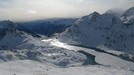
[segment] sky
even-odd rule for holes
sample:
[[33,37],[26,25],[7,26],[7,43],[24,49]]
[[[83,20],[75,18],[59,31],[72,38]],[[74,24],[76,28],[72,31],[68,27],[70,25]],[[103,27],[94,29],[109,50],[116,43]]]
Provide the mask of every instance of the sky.
[[70,18],[79,17],[90,14],[91,13],[95,11],[102,13],[109,9],[114,8],[118,8],[127,9],[133,6],[134,4],[134,0],[0,0],[0,20],[4,20],[21,21],[27,21],[40,19],[55,18]]

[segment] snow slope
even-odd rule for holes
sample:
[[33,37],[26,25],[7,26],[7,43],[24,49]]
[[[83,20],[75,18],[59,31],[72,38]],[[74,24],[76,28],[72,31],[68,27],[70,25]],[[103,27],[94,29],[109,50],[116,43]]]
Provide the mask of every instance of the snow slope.
[[[28,51],[29,58],[30,57],[35,59],[38,58],[38,60],[24,59],[12,61],[1,63],[0,64],[0,75],[89,75],[87,74],[94,75],[129,75],[133,75],[133,63],[122,60],[118,58],[104,53],[100,53],[93,50],[81,47],[68,45],[57,40],[52,39],[48,40],[43,40],[44,43],[48,43],[50,45],[43,45],[46,47],[42,49],[31,50],[33,51]],[[84,56],[76,52],[75,51],[82,50],[87,52],[96,56],[96,58],[95,60],[99,63],[103,64],[104,65],[111,65],[109,66],[94,65],[84,66],[79,66],[76,64],[84,61],[83,58]],[[27,50],[16,50],[10,51],[12,50],[4,51],[6,50],[2,51],[1,49],[0,54],[0,59],[2,55],[8,54],[8,56],[2,56],[8,58],[13,56],[14,58],[18,56],[17,54],[24,55],[20,57],[24,57],[26,54],[24,53],[27,53]],[[63,67],[63,65],[69,64],[71,65],[70,66],[66,66],[66,68],[63,68],[60,67],[55,65],[55,64],[62,65],[62,66]],[[62,49],[67,47],[67,51],[66,49]],[[39,60],[45,60],[40,62]],[[63,48],[59,48],[59,47],[63,47]],[[67,59],[68,61],[68,62],[66,61]],[[55,46],[57,47],[52,47]],[[70,64],[75,64],[73,65]],[[76,50],[74,51],[72,50]],[[81,55],[81,57],[79,56]],[[69,50],[71,51],[68,51]],[[63,60],[65,61],[62,61]],[[105,61],[106,60],[108,61]]]
[[113,68],[98,66],[91,66],[83,67],[85,66],[81,67],[83,66],[77,67],[61,68],[57,68],[52,66],[48,63],[42,63],[44,64],[35,61],[27,60],[22,60],[20,61],[16,61],[8,62],[1,64],[0,65],[1,69],[0,67],[0,75],[133,75],[134,73],[134,72],[128,69],[117,68]]
[[87,53],[91,54],[95,56],[95,61],[99,64],[107,66],[115,67],[119,67],[126,68],[134,69],[134,62],[129,61],[122,59],[118,56],[110,55],[110,54],[99,51],[97,51],[94,49],[87,48],[78,46],[69,45],[65,43],[63,43],[56,39],[51,40],[53,39],[47,41],[50,42],[50,46],[51,45],[63,48],[70,50],[79,51],[83,51]]
[[11,61],[24,60],[31,60],[35,61],[42,62],[42,63],[47,62],[54,66],[65,67],[71,66],[74,65],[82,65],[83,63],[86,59],[85,55],[81,54],[82,53],[72,51],[65,49],[57,47],[51,46],[47,45],[49,44],[44,44],[44,46],[36,47],[36,46],[32,49],[14,49],[0,50],[0,64]]
[[1,34],[0,39],[0,49],[19,49],[32,48],[35,44],[38,45],[39,43],[37,39],[35,39],[36,37],[35,38],[36,35],[32,33],[28,32],[28,30],[24,28],[20,25],[17,24],[10,21],[1,21],[0,24],[0,36]]

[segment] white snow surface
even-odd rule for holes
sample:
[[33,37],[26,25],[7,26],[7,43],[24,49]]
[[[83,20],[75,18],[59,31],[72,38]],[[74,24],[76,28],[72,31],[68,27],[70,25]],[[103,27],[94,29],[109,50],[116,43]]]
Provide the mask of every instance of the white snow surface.
[[[129,61],[124,60],[118,57],[104,53],[98,52],[92,49],[84,48],[82,47],[69,45],[65,43],[60,42],[58,39],[52,39],[54,40],[51,39],[49,40],[47,41],[49,41],[51,45],[59,47],[65,48],[69,50],[79,51],[80,50],[84,51],[95,56],[95,61],[100,64],[107,66],[118,67],[127,68],[134,69],[134,63]],[[114,52],[112,53],[116,53],[116,51]],[[118,51],[117,51],[117,53],[120,53]],[[43,41],[45,41],[44,39]]]
[[[0,75],[133,75],[134,73],[134,63],[127,61],[123,60],[119,58],[108,54],[97,52],[94,50],[86,48],[75,46],[69,45],[65,43],[63,43],[56,39],[46,39],[41,41],[50,46],[45,48],[47,50],[43,50],[45,51],[45,53],[41,50],[37,49],[39,50],[38,52],[40,52],[45,56],[36,56],[42,59],[45,58],[45,61],[41,62],[39,61],[26,59],[24,60],[17,60],[0,63]],[[61,52],[61,54],[57,52],[58,50],[62,51],[69,54],[69,56],[72,55],[69,58],[76,56],[75,58],[84,57],[84,56],[77,53],[72,53],[75,51],[77,51],[82,50],[95,56],[95,61],[103,65],[89,65],[85,66],[77,65],[76,61],[80,63],[81,62],[76,59],[77,60],[69,60],[69,62],[74,62],[72,66],[70,63],[70,66],[63,68],[55,65],[54,63],[56,63],[58,61],[60,62],[60,60],[56,60],[50,58],[54,58],[51,56],[57,56],[58,54],[58,58],[62,60],[62,59],[66,59],[66,55],[65,57]],[[10,53],[14,55],[14,56],[16,55],[11,52],[8,51],[8,55]],[[54,49],[50,48],[51,47],[53,47],[53,48]],[[65,48],[64,50],[61,48]],[[2,52],[0,52],[0,53],[4,53]],[[52,46],[56,46],[54,47]],[[48,54],[47,52],[48,50]],[[68,51],[69,50],[71,51]]]
[[48,63],[42,63],[34,61],[28,60],[17,60],[19,61],[14,61],[8,62],[1,64],[0,65],[0,75],[133,75],[134,73],[134,72],[128,69],[116,68],[112,68],[100,66],[80,66],[76,67],[62,68],[57,68],[52,66]]

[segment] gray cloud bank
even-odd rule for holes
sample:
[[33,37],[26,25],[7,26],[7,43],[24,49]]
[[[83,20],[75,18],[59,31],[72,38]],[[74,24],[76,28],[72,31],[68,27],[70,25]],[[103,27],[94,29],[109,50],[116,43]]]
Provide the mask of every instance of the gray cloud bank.
[[0,0],[0,20],[9,19],[9,20],[20,21],[34,20],[39,19],[47,18],[64,17],[78,17],[89,14],[90,13],[94,11],[98,11],[98,12],[102,13],[107,10],[113,8],[121,8],[126,9],[133,6],[134,0]]

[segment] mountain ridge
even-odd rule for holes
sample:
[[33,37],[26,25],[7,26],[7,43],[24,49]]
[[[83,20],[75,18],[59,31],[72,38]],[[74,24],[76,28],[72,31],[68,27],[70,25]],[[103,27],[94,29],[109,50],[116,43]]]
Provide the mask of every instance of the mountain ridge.
[[[123,20],[119,18],[114,15],[107,13],[101,14],[97,16],[94,16],[94,14],[98,14],[95,12],[83,17],[78,20],[69,28],[64,32],[62,33],[58,36],[60,41],[71,44],[76,44],[86,46],[93,47],[97,47],[101,48],[102,47],[106,47],[110,49],[123,51],[124,52],[130,53],[134,53],[134,47],[132,46],[134,37],[132,35],[134,34],[132,30],[134,29],[133,27],[129,28],[128,28]],[[125,11],[129,11],[131,9],[131,11],[133,11],[132,9],[133,7],[131,8]]]

